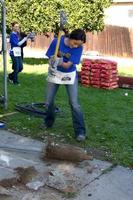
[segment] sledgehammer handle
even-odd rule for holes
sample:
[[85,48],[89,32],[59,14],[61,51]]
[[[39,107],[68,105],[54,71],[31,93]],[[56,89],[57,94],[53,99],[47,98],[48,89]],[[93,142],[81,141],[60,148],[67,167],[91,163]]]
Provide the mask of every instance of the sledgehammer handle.
[[62,10],[61,9],[60,16],[60,30],[58,34],[58,37],[56,46],[54,55],[54,59],[56,59],[58,54],[59,47],[61,38],[62,32],[63,29],[65,24],[66,24],[67,20],[65,12]]
[[62,31],[59,31],[58,36],[56,47],[54,55],[54,60],[57,58],[59,47],[62,33]]
[[13,115],[19,112],[12,112],[10,113],[0,114],[0,118],[2,118],[8,116]]

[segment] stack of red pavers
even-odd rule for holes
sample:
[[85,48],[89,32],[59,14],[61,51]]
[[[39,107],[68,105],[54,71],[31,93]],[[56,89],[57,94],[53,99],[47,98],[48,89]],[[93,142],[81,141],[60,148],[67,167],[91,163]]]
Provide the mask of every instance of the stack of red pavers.
[[91,86],[98,88],[100,88],[101,73],[101,64],[97,62],[94,60],[91,64],[91,75],[90,73]]
[[81,84],[86,87],[89,87],[90,85],[90,75],[91,65],[91,61],[86,59],[85,60],[84,59],[82,63],[81,74],[80,72],[81,78]]
[[101,81],[100,86],[101,88],[110,89],[118,88],[118,78],[117,63],[113,61],[105,60],[100,60],[101,68]]
[[[118,78],[117,63],[113,61],[105,60],[101,59],[91,60],[86,60],[88,59],[84,60],[82,65],[81,72],[81,84],[86,86],[90,86],[98,88],[111,89],[118,88]],[[85,79],[85,75],[86,73],[86,77]],[[86,80],[88,81],[85,81]]]

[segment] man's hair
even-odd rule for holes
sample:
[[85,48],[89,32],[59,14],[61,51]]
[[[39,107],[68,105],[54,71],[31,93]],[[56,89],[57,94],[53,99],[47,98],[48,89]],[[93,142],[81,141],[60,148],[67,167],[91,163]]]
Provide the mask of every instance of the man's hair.
[[17,24],[19,23],[16,21],[15,21],[11,23],[12,28],[13,27]]
[[69,39],[79,40],[83,41],[84,44],[86,41],[86,35],[84,30],[80,29],[76,29],[72,31],[69,36]]

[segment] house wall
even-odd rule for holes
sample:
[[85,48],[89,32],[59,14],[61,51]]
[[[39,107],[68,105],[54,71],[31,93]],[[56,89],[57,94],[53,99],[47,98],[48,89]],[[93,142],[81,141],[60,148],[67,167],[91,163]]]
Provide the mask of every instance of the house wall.
[[127,27],[132,27],[133,29],[133,2],[131,3],[121,3],[113,4],[112,6],[105,10],[105,24],[118,26]]

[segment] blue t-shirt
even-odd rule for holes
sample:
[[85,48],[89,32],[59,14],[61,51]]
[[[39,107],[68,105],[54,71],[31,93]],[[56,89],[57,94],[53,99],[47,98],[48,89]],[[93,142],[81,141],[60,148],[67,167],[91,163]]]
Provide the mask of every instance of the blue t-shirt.
[[[63,62],[67,62],[69,61],[73,63],[74,64],[70,67],[66,69],[64,67],[58,66],[57,69],[62,72],[71,72],[76,70],[76,64],[79,64],[80,63],[80,59],[82,54],[83,48],[82,46],[75,48],[71,48],[64,43],[65,36],[62,36],[61,39],[59,47],[59,51],[63,53],[64,54],[69,53],[70,55],[70,57],[69,58],[63,57]],[[57,38],[55,38],[50,45],[46,53],[46,54],[49,58],[54,55],[55,50],[57,41]]]
[[19,37],[17,33],[15,32],[11,32],[10,37],[10,42],[11,46],[10,55],[13,55],[13,49],[14,47],[18,47],[19,45],[18,46],[19,38]]

